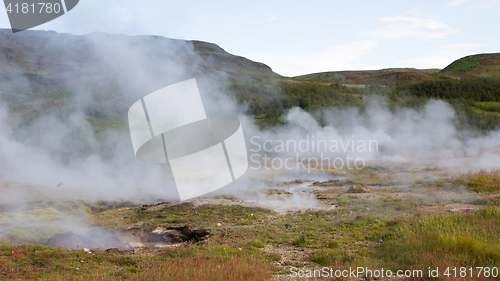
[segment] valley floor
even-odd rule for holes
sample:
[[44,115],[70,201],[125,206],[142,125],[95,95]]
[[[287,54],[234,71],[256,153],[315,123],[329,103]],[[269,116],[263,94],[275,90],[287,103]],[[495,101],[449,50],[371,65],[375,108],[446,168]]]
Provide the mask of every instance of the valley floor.
[[[3,201],[0,216],[0,228],[5,239],[0,244],[0,279],[6,280],[294,280],[308,274],[325,277],[320,279],[365,280],[366,270],[392,272],[393,278],[380,277],[379,280],[430,279],[429,274],[439,274],[438,280],[463,280],[464,273],[468,280],[482,280],[498,276],[500,257],[500,172],[495,170],[458,174],[436,167],[408,167],[400,166],[370,166],[341,179],[314,183],[305,181],[275,182],[265,193],[266,200],[242,200],[228,197],[196,199],[186,203],[170,202],[146,205],[105,202],[91,203],[69,201],[64,203],[51,202],[34,209],[18,210],[16,214],[8,210],[8,202]],[[207,239],[174,244],[158,249],[139,247],[127,249],[80,249],[71,250],[27,243],[28,229],[7,227],[18,220],[28,221],[41,218],[49,225],[51,221],[61,219],[60,214],[69,211],[68,202],[73,202],[73,214],[83,207],[90,215],[79,214],[93,227],[104,229],[123,227],[189,226],[193,229],[206,229],[210,233]],[[301,196],[314,197],[316,204],[309,206],[293,206]],[[359,267],[365,270],[358,275],[338,278],[334,274],[344,274]],[[421,270],[423,275],[410,278],[395,276],[399,271],[418,274]],[[354,185],[368,187],[365,193],[354,193],[349,188]],[[298,185],[308,188],[293,189]]]

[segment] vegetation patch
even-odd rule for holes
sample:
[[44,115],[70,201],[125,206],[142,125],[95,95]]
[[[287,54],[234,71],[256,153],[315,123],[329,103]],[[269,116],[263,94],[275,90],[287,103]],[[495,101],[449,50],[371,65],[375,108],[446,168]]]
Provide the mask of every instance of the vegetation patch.
[[497,266],[500,259],[500,213],[497,208],[490,207],[479,211],[465,215],[461,214],[418,216],[400,221],[397,226],[392,229],[391,233],[374,253],[374,257],[382,260],[391,266],[405,268],[415,267],[422,268],[451,265],[470,266]]
[[500,169],[486,170],[481,169],[481,170],[466,173],[459,176],[455,181],[456,184],[461,184],[466,186],[469,190],[477,192],[500,192]]
[[447,66],[447,67],[442,70],[442,72],[461,71],[465,71],[477,66],[481,64],[474,58],[463,58],[459,60],[458,60]]

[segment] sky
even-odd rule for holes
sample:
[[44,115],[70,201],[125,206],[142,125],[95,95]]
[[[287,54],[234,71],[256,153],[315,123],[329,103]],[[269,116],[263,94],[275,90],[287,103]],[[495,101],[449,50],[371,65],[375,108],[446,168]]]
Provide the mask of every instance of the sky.
[[[268,64],[277,73],[287,76],[293,76],[326,71],[378,69],[393,67],[443,68],[455,60],[471,54],[500,52],[500,0],[388,1],[275,1],[271,0],[237,1],[182,1],[80,0],[79,4],[67,14],[52,21],[34,28],[36,30],[53,30],[60,33],[83,34],[98,32],[133,35],[158,35],[170,38],[205,41],[215,43],[230,53]],[[0,28],[10,28],[7,12],[0,12]]]

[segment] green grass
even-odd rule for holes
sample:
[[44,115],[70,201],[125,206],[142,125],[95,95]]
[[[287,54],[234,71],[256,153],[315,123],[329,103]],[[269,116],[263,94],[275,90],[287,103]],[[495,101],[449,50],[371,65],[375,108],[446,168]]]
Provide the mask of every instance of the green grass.
[[[109,280],[118,279],[147,280],[159,277],[174,280],[181,274],[187,274],[186,281],[198,278],[213,280],[248,280],[269,278],[270,270],[268,262],[281,260],[281,254],[262,252],[266,245],[312,250],[309,261],[320,266],[381,266],[389,268],[426,268],[430,266],[456,265],[471,266],[490,266],[500,261],[500,213],[497,207],[488,207],[484,210],[469,214],[453,214],[397,217],[385,218],[369,215],[351,214],[342,210],[333,212],[321,211],[297,212],[280,215],[265,209],[217,205],[196,206],[186,203],[166,207],[156,211],[147,211],[151,206],[128,208],[121,207],[93,215],[94,220],[104,225],[132,225],[142,222],[143,226],[156,225],[178,225],[180,221],[169,221],[174,217],[198,228],[203,225],[209,227],[211,233],[208,242],[203,245],[192,244],[187,247],[151,252],[143,255],[124,252],[115,254],[100,252],[90,255],[82,251],[71,251],[42,246],[0,244],[0,279],[41,279],[64,280],[72,273],[76,280],[99,279]],[[422,202],[412,197],[382,201],[387,207],[367,205],[373,208],[394,208],[405,204],[411,209]],[[360,206],[366,206],[361,197],[347,195],[351,203],[342,209],[365,212]],[[207,271],[204,276],[197,268],[192,274],[187,272],[188,268],[204,266],[215,269],[219,264],[221,271]],[[233,267],[248,279],[234,277],[224,266]],[[235,263],[247,264],[249,260],[253,261],[247,266],[240,266]],[[223,222],[223,227],[214,226],[218,222]],[[378,239],[383,239],[383,243],[378,243]]]
[[469,190],[477,192],[500,192],[500,170],[496,169],[486,171],[488,170],[480,170],[473,172],[462,174],[454,181],[457,184],[465,185]]
[[252,245],[257,248],[263,248],[265,245],[262,239],[255,239],[253,240],[252,241]]
[[[305,262],[307,268],[326,266],[339,267],[360,266],[372,268],[411,269],[421,269],[430,266],[490,266],[500,263],[500,209],[489,201],[499,201],[489,194],[471,194],[457,187],[478,180],[477,186],[487,186],[495,183],[497,175],[496,171],[475,172],[467,179],[466,175],[451,179],[441,169],[404,167],[398,167],[399,177],[407,178],[405,182],[420,182],[420,186],[376,189],[367,194],[351,194],[339,187],[313,192],[324,205],[338,205],[330,210],[302,211],[279,213],[266,209],[239,206],[178,204],[132,205],[126,202],[97,202],[93,204],[84,204],[92,214],[90,220],[91,225],[107,228],[130,226],[150,227],[155,226],[182,226],[188,223],[193,229],[206,228],[211,233],[204,244],[191,243],[179,248],[143,253],[122,252],[113,254],[104,252],[91,255],[77,251],[58,250],[48,247],[33,251],[33,246],[3,244],[12,247],[0,253],[0,279],[40,279],[65,280],[72,272],[75,280],[110,279],[149,280],[160,277],[167,280],[174,280],[182,274],[188,274],[187,280],[198,278],[205,280],[246,280],[232,275],[224,266],[234,267],[236,263],[250,263],[237,269],[244,276],[250,276],[254,279],[268,280],[273,270],[281,272],[299,264],[297,258]],[[482,205],[483,210],[469,213],[450,213],[426,215],[425,207],[462,202],[472,204],[474,200]],[[368,185],[382,180],[393,181],[389,176],[395,171],[386,167],[372,166],[363,173],[354,174]],[[190,275],[186,272],[189,267],[196,267],[195,263],[211,268],[221,268],[221,270],[209,271],[204,275],[200,272]],[[429,194],[449,190],[448,199],[439,200]],[[16,258],[4,258],[10,253],[18,253]],[[280,260],[284,260],[281,267],[272,269]],[[286,255],[294,255],[296,260],[291,262]],[[67,208],[74,209],[70,203]],[[172,265],[172,271],[166,267]],[[40,255],[45,252],[53,253]]]
[[240,251],[222,246],[214,246],[202,247],[194,245],[188,248],[169,249],[145,254],[138,254],[128,251],[124,251],[116,253],[100,252],[87,253],[82,250],[67,250],[44,246],[22,245],[16,245],[0,242],[0,280],[7,280],[146,280],[269,280],[271,271],[266,262],[277,257],[249,250]]
[[451,265],[472,266],[497,266],[500,259],[500,211],[496,208],[487,208],[467,215],[460,214],[446,215],[432,215],[420,217],[414,217],[401,221],[392,230],[378,250],[374,252],[374,256],[395,267],[416,267],[427,268],[427,266]]
[[333,265],[343,260],[341,253],[336,249],[323,249],[317,251],[313,253],[310,260],[322,266],[326,266]]
[[476,108],[489,112],[500,112],[500,102],[475,102],[474,105]]
[[442,72],[461,71],[465,71],[481,64],[474,58],[465,58],[456,61],[449,65],[447,67],[442,70]]

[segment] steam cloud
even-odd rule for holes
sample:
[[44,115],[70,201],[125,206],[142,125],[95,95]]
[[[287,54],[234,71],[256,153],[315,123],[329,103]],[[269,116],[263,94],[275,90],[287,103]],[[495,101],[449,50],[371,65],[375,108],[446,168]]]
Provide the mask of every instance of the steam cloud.
[[[59,109],[45,112],[32,122],[24,123],[11,113],[5,101],[0,106],[0,176],[3,182],[0,192],[0,204],[10,212],[25,212],[33,209],[32,202],[44,199],[66,199],[103,200],[114,199],[133,200],[138,198],[144,202],[177,199],[172,179],[167,176],[161,166],[139,162],[134,157],[128,130],[110,129],[103,133],[95,134],[87,116],[90,107],[98,104],[102,114],[109,115],[123,114],[133,102],[153,91],[171,84],[196,76],[197,70],[181,61],[180,55],[189,56],[191,61],[200,60],[190,43],[169,43],[153,37],[133,37],[90,34],[80,38],[80,43],[91,50],[89,58],[80,58],[78,52],[61,52],[61,60],[81,62],[80,72],[69,72],[66,76],[66,84],[76,91],[72,101]],[[331,108],[325,111],[326,126],[321,127],[313,115],[298,108],[291,108],[284,117],[286,126],[260,131],[250,117],[245,116],[246,108],[236,103],[235,99],[216,91],[222,81],[216,78],[206,75],[197,77],[207,115],[236,115],[241,120],[249,150],[261,155],[266,153],[251,141],[252,136],[261,146],[265,140],[272,140],[271,146],[276,145],[278,140],[299,142],[313,135],[316,142],[336,140],[344,143],[360,140],[377,140],[378,150],[367,151],[312,151],[300,152],[300,157],[316,157],[345,158],[348,154],[354,158],[363,158],[367,163],[394,162],[410,162],[416,165],[435,165],[460,169],[495,167],[499,160],[498,153],[500,132],[496,131],[480,137],[455,129],[455,111],[445,102],[432,100],[421,110],[401,108],[395,111],[370,104],[363,113],[353,108]],[[217,192],[266,204],[266,197],[247,192],[248,188],[267,187],[251,176],[260,177],[259,171],[249,171],[247,177]],[[0,216],[0,235],[9,235],[15,228],[26,224],[30,218],[26,216]],[[86,229],[80,220],[66,214],[54,229],[60,232],[70,229],[80,233]],[[108,93],[95,93],[93,86],[108,84],[123,104],[113,104],[105,98]],[[310,207],[317,205],[315,198],[294,196],[283,205]],[[268,155],[279,158],[296,157],[297,150],[278,151],[274,150]],[[295,180],[303,171],[294,170],[286,180]],[[155,62],[161,55],[165,64]],[[47,43],[65,45],[64,41]]]

